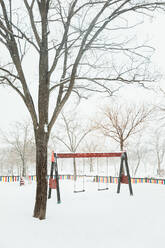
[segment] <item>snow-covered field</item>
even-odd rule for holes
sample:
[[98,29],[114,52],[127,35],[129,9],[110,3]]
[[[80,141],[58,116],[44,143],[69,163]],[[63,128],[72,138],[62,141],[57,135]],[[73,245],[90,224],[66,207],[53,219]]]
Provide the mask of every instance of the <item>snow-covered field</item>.
[[47,213],[47,219],[42,221],[32,218],[32,214],[34,205],[35,191],[35,183],[30,184],[20,187],[18,183],[0,183],[0,248],[46,248],[50,247],[67,248],[103,248],[107,247],[120,248],[134,248],[139,247],[144,248],[161,247],[165,247],[165,237],[164,233],[165,219],[165,185],[143,184],[139,184],[133,185],[134,196],[129,196],[128,185],[121,185],[121,194],[116,194],[117,185],[113,184],[110,185],[110,190],[106,191],[97,191],[97,183],[89,183],[86,186],[86,192],[78,194],[73,193],[73,182],[69,181],[60,181],[60,185],[62,204],[56,204],[56,191],[53,189],[52,198],[48,200]]

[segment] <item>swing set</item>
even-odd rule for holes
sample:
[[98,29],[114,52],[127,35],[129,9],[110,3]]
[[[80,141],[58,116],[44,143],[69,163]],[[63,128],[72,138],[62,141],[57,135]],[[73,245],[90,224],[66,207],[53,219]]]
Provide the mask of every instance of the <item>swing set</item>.
[[[82,175],[76,175],[76,177],[74,179],[74,191],[72,192],[77,193],[81,193],[85,192],[85,161],[83,158],[82,171]],[[78,189],[76,188],[76,184],[77,178],[81,178],[82,180],[82,189]]]
[[[58,167],[57,163],[58,159],[67,158],[97,158],[97,172],[99,172],[98,159],[98,158],[102,157],[107,159],[107,184],[105,188],[100,188],[98,183],[98,191],[104,190],[108,190],[108,158],[113,157],[119,157],[120,159],[120,165],[119,176],[118,180],[117,193],[121,193],[120,192],[121,183],[128,184],[129,188],[130,195],[133,195],[133,191],[132,188],[130,175],[129,170],[127,154],[126,152],[122,152],[104,153],[56,153],[52,152],[51,167],[50,177],[49,182],[49,186],[48,199],[52,198],[51,197],[51,191],[52,189],[56,189],[57,193],[57,203],[61,203],[60,193],[59,182]],[[83,164],[83,176],[82,174],[83,180],[83,188],[82,190],[78,190],[74,189],[74,192],[77,193],[81,192],[85,192],[84,182],[85,178],[84,170],[85,166],[84,161]],[[124,165],[127,174],[125,176],[124,171]],[[55,170],[55,175],[53,175],[53,174]]]
[[99,173],[99,169],[100,165],[99,167],[99,161],[97,156],[97,173],[96,180],[98,183],[98,190],[97,188],[98,191],[107,190],[109,189],[108,184],[108,157],[106,157],[106,187],[102,188],[101,186],[100,188],[100,183],[99,176],[100,178]]

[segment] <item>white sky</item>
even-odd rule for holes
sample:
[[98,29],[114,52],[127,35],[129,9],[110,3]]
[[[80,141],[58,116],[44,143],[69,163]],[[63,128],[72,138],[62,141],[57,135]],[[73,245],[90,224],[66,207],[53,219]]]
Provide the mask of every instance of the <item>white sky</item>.
[[[0,129],[7,129],[11,123],[11,122],[20,121],[28,118],[29,116],[28,112],[19,96],[10,89],[4,89],[4,87],[1,87],[0,92],[0,114],[1,118],[0,125]],[[138,35],[148,36],[150,40],[150,44],[152,44],[156,49],[155,56],[154,54],[153,61],[158,69],[165,74],[165,62],[164,64],[165,56],[165,35],[164,30],[165,16],[161,15],[155,19],[151,23],[151,21],[146,22],[144,26],[138,31]],[[120,91],[120,96],[133,100],[138,99],[138,101],[144,101],[144,99],[150,100],[151,99],[159,99],[154,92],[141,89],[131,86],[132,87],[127,87],[128,91],[125,88]],[[85,112],[88,110],[89,114],[91,114],[96,111],[96,109],[98,106],[98,100],[96,97],[92,97],[89,101],[83,101],[80,105],[80,109]],[[161,84],[163,87],[164,83],[164,79],[162,79]],[[102,95],[99,99],[102,101]]]

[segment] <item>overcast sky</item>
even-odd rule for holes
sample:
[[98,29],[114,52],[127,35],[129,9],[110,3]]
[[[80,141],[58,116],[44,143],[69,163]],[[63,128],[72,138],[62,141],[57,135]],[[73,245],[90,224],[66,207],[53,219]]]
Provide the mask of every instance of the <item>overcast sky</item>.
[[[24,106],[24,104],[17,94],[12,91],[1,86],[0,93],[0,114],[1,118],[0,127],[2,129],[6,129],[9,127],[10,123],[15,121],[19,121],[29,118],[28,112]],[[164,30],[165,16],[161,15],[155,19],[151,21],[147,21],[143,27],[144,28],[140,28],[140,33],[137,34],[146,36],[147,35],[150,40],[150,44],[156,48],[156,51],[153,57],[153,61],[155,65],[161,72],[165,74],[165,35]],[[157,98],[156,94],[150,91],[150,92],[142,89],[138,89],[134,87],[127,87],[127,90],[123,89],[119,92],[120,96],[125,96],[123,97],[128,98],[131,100],[137,99],[142,101],[145,99],[149,99],[153,100],[153,98]],[[88,102],[83,101],[80,106],[82,111],[88,109],[89,113],[91,113],[96,109],[98,105],[96,102],[96,97],[92,97]],[[161,81],[161,86],[163,87],[165,80],[163,77]]]

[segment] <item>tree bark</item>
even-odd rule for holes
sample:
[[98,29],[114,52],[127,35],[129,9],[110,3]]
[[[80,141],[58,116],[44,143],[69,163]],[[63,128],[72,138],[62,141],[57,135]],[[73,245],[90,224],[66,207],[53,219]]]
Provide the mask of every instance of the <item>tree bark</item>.
[[76,160],[77,159],[73,158],[73,162],[74,170],[74,181],[76,181],[77,177],[77,173]]
[[36,196],[35,203],[34,212],[33,216],[40,219],[41,220],[46,218],[46,214],[47,196],[47,150],[48,138],[48,134],[44,132],[44,128],[41,128],[43,129],[37,131],[36,136],[36,177],[37,181],[36,190]]
[[[123,151],[124,147],[124,143],[123,139],[120,139],[120,150]],[[125,168],[123,166],[122,171],[122,175],[125,175]]]
[[39,121],[38,125],[34,131],[35,132],[36,150],[36,175],[37,179],[36,198],[34,210],[34,217],[38,218],[41,220],[46,218],[47,193],[47,148],[49,136],[48,123],[49,96],[49,86],[50,82],[48,76],[48,21],[47,17],[49,8],[49,1],[43,1],[38,2],[41,18],[41,22],[42,26],[41,31],[42,35],[41,36],[40,48],[39,71],[39,84],[38,101]]
[[25,177],[26,175],[26,168],[25,161],[23,161],[22,166],[22,176]]
[[123,151],[124,146],[124,142],[121,138],[120,140],[120,150]]
[[89,159],[90,167],[90,172],[93,172],[93,162],[92,158]]

